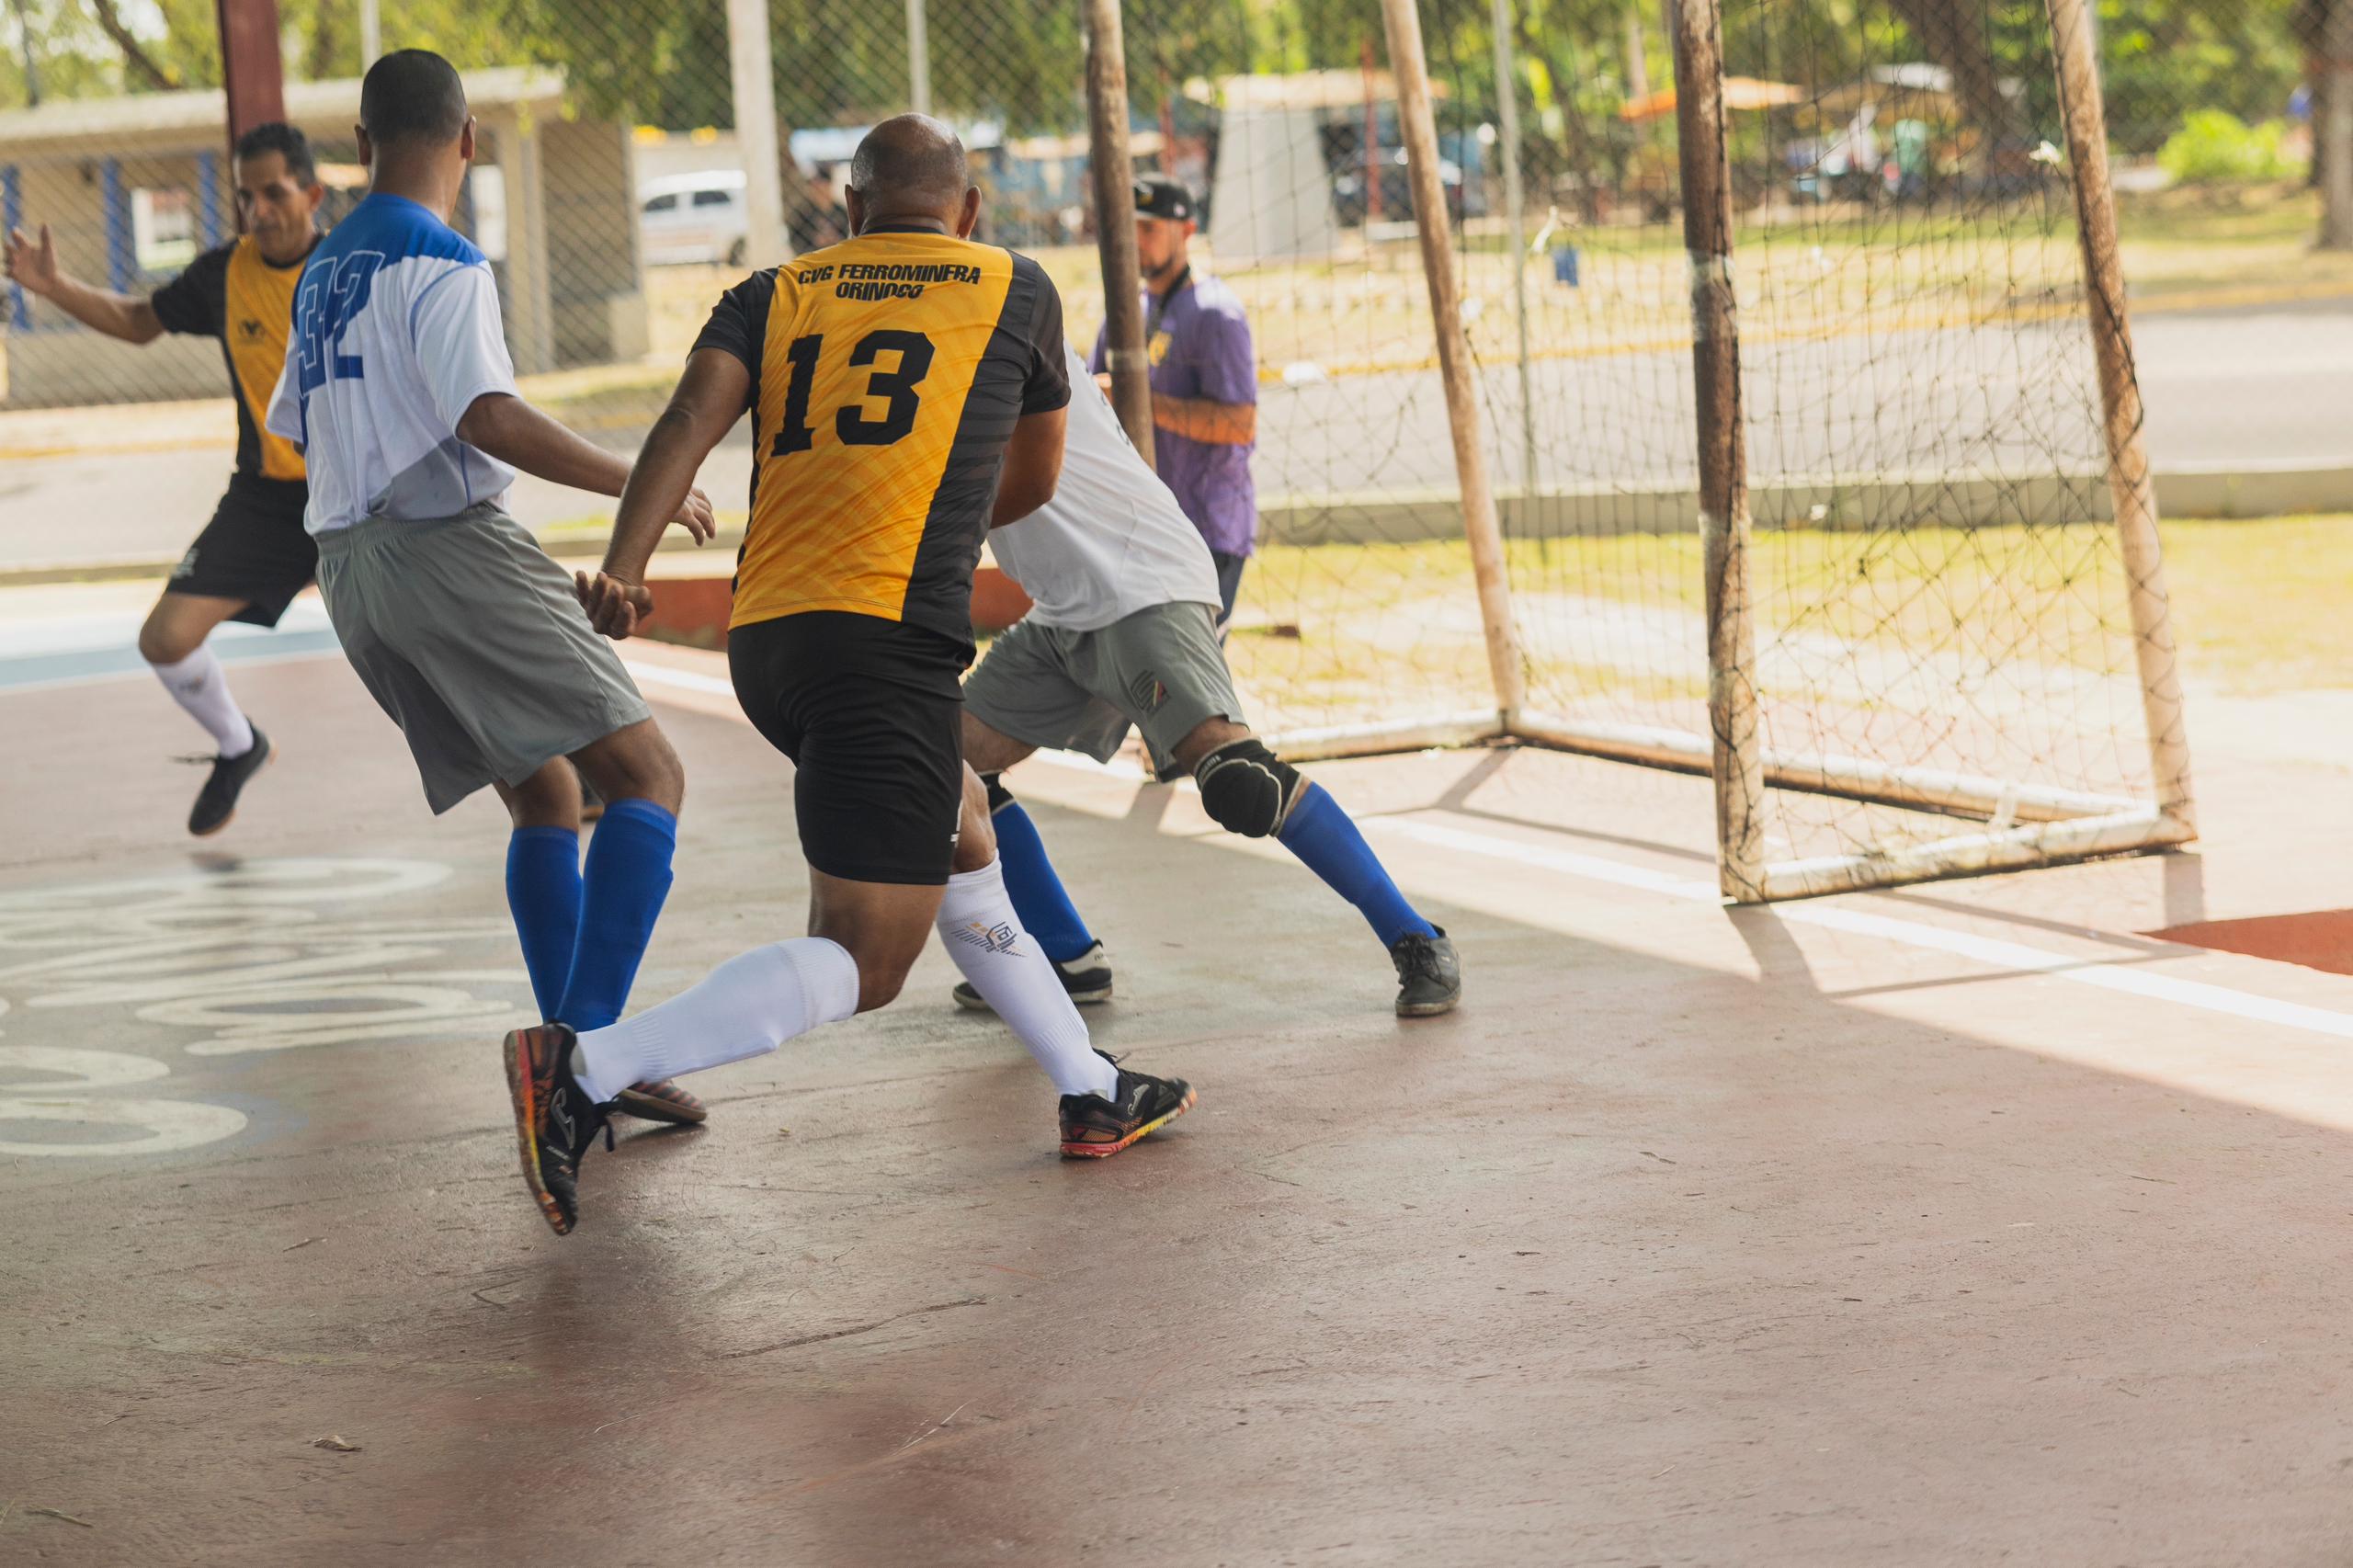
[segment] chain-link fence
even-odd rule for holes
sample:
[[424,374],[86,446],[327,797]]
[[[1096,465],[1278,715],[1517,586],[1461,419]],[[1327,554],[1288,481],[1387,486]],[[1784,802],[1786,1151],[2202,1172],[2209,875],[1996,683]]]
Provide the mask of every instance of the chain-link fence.
[[[519,364],[530,372],[670,366],[721,281],[750,260],[725,0],[287,0],[288,110],[322,145],[333,218],[358,194],[348,139],[369,12],[382,46],[439,49],[465,69],[486,130],[483,160],[458,219],[500,268]],[[1006,244],[1071,256],[1056,272],[1083,295],[1091,278],[1081,32],[1076,7],[995,0],[785,0],[767,7],[788,232],[801,249],[839,233],[841,174],[862,126],[921,102],[963,128],[990,195],[989,234]],[[0,218],[53,226],[67,270],[128,292],[153,288],[237,226],[219,126],[217,50],[204,0],[165,0],[135,12],[114,0],[27,0],[0,23]],[[1366,242],[1379,273],[1382,239],[1411,215],[1377,8],[1367,0],[1268,6],[1234,0],[1134,0],[1126,21],[1139,161],[1179,175],[1218,202],[1309,204],[1286,222]],[[2110,0],[2097,8],[2121,189],[2165,222],[2157,190],[2268,194],[2281,233],[2303,222],[2313,94],[2302,88],[2329,0]],[[1665,219],[1675,206],[1674,140],[1658,127],[1671,70],[1658,0],[1518,0],[1507,9],[1508,61],[1524,96],[1522,153],[1534,222],[1559,233]],[[1858,8],[1814,0],[1728,6],[1732,75],[1774,81],[1764,40],[1811,28],[1853,86],[1858,112],[1972,97],[2006,105],[2016,124],[1988,129],[1988,161],[2026,180],[2053,88],[2030,58],[2042,8],[1972,0],[1892,0]],[[0,305],[1,408],[217,396],[216,358],[193,343],[136,351],[92,342],[53,310],[14,290]],[[1488,6],[1428,6],[1449,203],[1477,244],[1501,219],[1495,76]],[[1934,199],[1951,171],[1896,166],[1905,149],[1863,124],[1789,135],[1778,183],[1806,198],[1890,203]],[[1261,357],[1271,373],[1322,358],[1288,307],[1268,323]],[[1418,343],[1410,289],[1397,288],[1389,335]],[[1270,489],[1300,489],[1317,476],[1271,451]],[[605,416],[625,413],[620,377],[596,378]],[[1238,126],[1254,170],[1219,153]],[[1257,144],[1296,124],[1313,147]],[[1242,269],[1230,210],[1221,267]],[[2219,254],[2179,262],[2226,272]]]

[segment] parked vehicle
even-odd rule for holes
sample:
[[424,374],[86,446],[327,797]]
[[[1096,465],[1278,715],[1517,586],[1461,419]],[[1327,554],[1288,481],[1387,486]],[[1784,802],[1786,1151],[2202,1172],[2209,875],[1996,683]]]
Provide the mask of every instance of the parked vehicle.
[[[1408,156],[1404,148],[1383,146],[1377,158],[1381,213],[1390,220],[1410,219],[1414,207]],[[1333,176],[1333,197],[1336,219],[1343,226],[1358,226],[1367,222],[1371,209],[1364,164],[1359,157],[1339,165]],[[1449,218],[1458,224],[1464,219],[1467,207],[1463,169],[1454,160],[1442,157],[1439,162],[1440,180]]]
[[746,261],[748,225],[745,175],[740,171],[717,170],[653,178],[639,186],[642,251],[648,266],[718,262],[738,267]]

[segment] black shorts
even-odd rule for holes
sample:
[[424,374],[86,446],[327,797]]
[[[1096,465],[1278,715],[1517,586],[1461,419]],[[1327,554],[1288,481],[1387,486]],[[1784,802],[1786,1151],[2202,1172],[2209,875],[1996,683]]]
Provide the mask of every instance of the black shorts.
[[273,480],[234,473],[211,518],[174,571],[165,589],[169,593],[244,600],[246,607],[228,619],[266,627],[275,626],[292,599],[313,579],[318,551],[303,523],[308,487],[300,482]]
[[925,628],[854,613],[822,611],[786,616],[733,629],[727,642],[731,671],[743,710],[766,738],[796,763],[795,809],[804,858],[820,872],[848,881],[944,886],[950,873],[962,798],[961,676],[972,658],[969,645]]

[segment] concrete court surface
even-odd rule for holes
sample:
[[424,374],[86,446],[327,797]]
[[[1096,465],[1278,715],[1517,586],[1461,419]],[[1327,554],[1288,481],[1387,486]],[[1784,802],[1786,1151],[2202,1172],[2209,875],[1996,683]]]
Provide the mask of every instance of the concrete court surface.
[[[2306,733],[2259,715],[2209,723],[2252,760],[2208,755],[2206,852],[1735,914],[1707,900],[1702,786],[1543,753],[1471,752],[1319,767],[1420,901],[1461,940],[1471,994],[1453,1018],[1401,1025],[1366,931],[1299,869],[1208,830],[1189,792],[1037,762],[1014,777],[1121,969],[1098,1039],[1202,1086],[1198,1111],[1115,1162],[1068,1167],[1052,1157],[1050,1095],[1009,1037],[947,1006],[950,966],[934,950],[896,1006],[699,1081],[715,1113],[701,1132],[637,1132],[587,1160],[583,1229],[554,1238],[521,1189],[493,1048],[528,995],[501,901],[502,815],[484,800],[429,820],[394,733],[333,654],[238,665],[236,685],[285,749],[228,834],[198,847],[177,835],[195,775],[162,763],[191,737],[141,676],[4,688],[9,833],[0,855],[0,1563],[940,1564],[1131,1560],[1188,1564],[2342,1564],[2353,1551],[2347,1298],[2353,1293],[2353,980],[2131,937],[2159,924],[2284,909],[2341,880],[2342,758],[2265,756]],[[676,892],[638,992],[664,995],[741,948],[801,929],[787,769],[729,711],[710,657],[632,648],[692,774]]]

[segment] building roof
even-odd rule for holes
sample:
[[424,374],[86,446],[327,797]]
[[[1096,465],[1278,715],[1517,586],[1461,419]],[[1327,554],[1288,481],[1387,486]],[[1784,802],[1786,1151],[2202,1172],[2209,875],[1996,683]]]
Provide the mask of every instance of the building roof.
[[[114,98],[55,100],[35,108],[0,111],[0,145],[16,153],[62,142],[78,143],[180,132],[208,139],[220,136],[226,122],[225,93],[216,90],[131,95]],[[500,108],[560,100],[565,85],[561,71],[522,65],[461,73],[469,101],[477,108]],[[295,123],[337,120],[347,125],[358,121],[361,81],[356,78],[286,84],[284,94],[288,119]]]
[[[1186,95],[1204,103],[1222,102],[1226,107],[1279,109],[1360,109],[1369,102],[1388,104],[1398,97],[1394,76],[1388,71],[1337,68],[1302,71],[1280,74],[1235,74],[1214,79],[1197,77],[1186,83]],[[1434,99],[1444,100],[1451,96],[1449,83],[1433,79],[1428,85]]]

